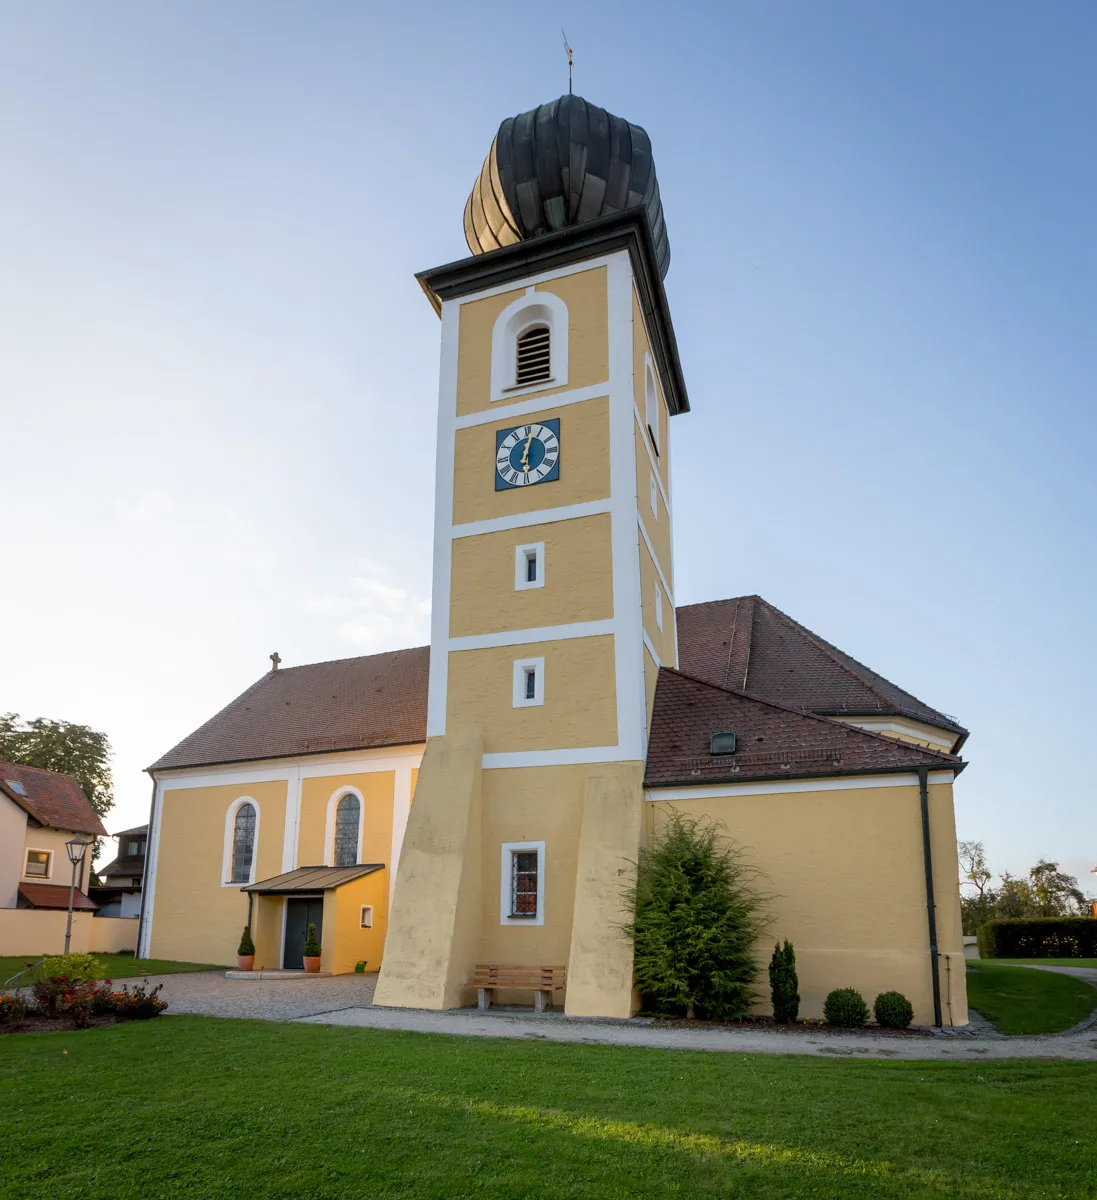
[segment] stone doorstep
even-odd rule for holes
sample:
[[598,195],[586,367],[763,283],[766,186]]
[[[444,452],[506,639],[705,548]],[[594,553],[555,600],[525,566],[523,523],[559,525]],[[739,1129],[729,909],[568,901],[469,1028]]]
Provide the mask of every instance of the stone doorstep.
[[229,980],[277,980],[286,981],[302,979],[309,979],[328,978],[332,977],[331,972],[307,972],[303,970],[283,969],[251,970],[250,971],[228,970],[224,971],[224,977]]

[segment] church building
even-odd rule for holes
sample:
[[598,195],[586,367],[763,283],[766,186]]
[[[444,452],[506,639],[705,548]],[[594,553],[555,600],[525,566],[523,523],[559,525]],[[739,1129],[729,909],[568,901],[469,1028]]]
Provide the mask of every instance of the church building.
[[795,943],[804,1015],[818,1017],[832,988],[904,992],[918,1024],[967,1024],[955,850],[953,788],[967,731],[755,595],[675,607],[670,424],[691,411],[663,283],[671,257],[649,138],[641,128],[570,95],[502,123],[464,210],[470,256],[417,276],[441,327],[431,646],[271,671],[155,763],[141,955],[227,963],[247,922],[254,933],[257,968],[299,968],[307,924],[321,931],[321,970],[377,972],[375,1004],[441,1009],[475,1002],[478,963],[558,968],[556,1002],[574,1016],[627,1017],[637,1010],[624,896],[638,853],[673,809],[718,820],[764,877],[771,923],[760,963],[777,937]]

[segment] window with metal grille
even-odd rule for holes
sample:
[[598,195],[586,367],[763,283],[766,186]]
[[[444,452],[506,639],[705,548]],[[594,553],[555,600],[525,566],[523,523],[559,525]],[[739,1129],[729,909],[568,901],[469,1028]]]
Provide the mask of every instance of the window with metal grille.
[[250,882],[253,861],[256,826],[256,811],[254,806],[249,802],[243,804],[237,809],[234,820],[232,855],[232,873],[230,882]]
[[512,866],[511,889],[511,909],[510,916],[516,918],[537,918],[538,856],[537,851],[514,851],[511,856]]
[[336,812],[334,848],[334,867],[357,866],[360,816],[361,809],[358,797],[352,794],[346,794],[339,800]]
[[516,363],[515,386],[523,386],[551,380],[550,331],[548,326],[538,325],[526,330],[518,336],[516,346]]

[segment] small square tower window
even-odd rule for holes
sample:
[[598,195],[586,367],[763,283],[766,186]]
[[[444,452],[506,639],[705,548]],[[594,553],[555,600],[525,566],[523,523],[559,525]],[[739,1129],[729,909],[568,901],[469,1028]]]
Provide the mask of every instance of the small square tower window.
[[524,590],[543,587],[545,572],[545,547],[543,542],[517,546],[515,554],[515,590]]
[[525,707],[542,705],[544,701],[544,658],[515,661],[513,665],[513,707]]
[[360,927],[364,929],[368,929],[373,927],[373,905],[362,905],[360,911]]

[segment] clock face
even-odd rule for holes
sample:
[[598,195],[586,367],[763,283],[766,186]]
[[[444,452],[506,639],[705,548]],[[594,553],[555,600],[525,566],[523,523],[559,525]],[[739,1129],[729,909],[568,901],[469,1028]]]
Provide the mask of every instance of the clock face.
[[553,481],[559,478],[560,458],[560,419],[554,418],[540,423],[532,423],[496,431],[495,491]]

